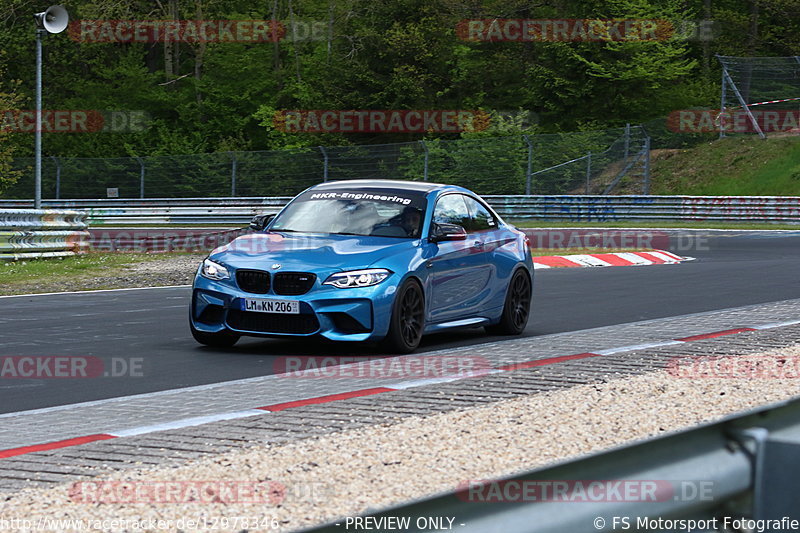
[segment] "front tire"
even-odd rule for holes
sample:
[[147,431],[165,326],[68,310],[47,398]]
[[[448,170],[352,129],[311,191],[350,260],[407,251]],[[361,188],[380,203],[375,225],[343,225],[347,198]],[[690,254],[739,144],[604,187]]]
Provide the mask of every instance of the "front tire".
[[394,301],[389,331],[383,342],[384,348],[393,353],[400,353],[404,354],[413,352],[419,345],[424,331],[424,295],[421,287],[417,281],[409,279],[399,288]]
[[191,334],[198,343],[212,347],[221,348],[226,348],[231,347],[237,343],[241,336],[226,330],[216,333],[212,333],[199,331],[190,323]]
[[525,330],[529,316],[532,296],[532,286],[529,273],[524,269],[520,267],[513,276],[509,285],[501,320],[498,324],[485,327],[487,333],[495,335],[519,335]]

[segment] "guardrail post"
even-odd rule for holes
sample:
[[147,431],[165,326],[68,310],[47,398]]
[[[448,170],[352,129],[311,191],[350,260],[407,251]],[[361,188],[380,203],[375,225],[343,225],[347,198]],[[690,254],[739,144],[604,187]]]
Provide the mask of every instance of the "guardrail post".
[[423,177],[423,181],[428,181],[428,177],[429,153],[427,146],[423,140],[417,141],[422,145],[424,152],[424,160]]
[[585,192],[588,196],[590,193],[591,168],[592,153],[593,152],[589,151],[586,156],[587,160],[586,175],[586,190]]
[[56,182],[55,195],[55,199],[60,199],[61,179],[61,168],[59,159],[55,156],[50,156],[55,163],[56,167]]
[[643,195],[650,195],[650,137],[646,136],[644,143],[644,158]]
[[138,162],[140,166],[140,197],[141,199],[145,198],[145,165],[143,161],[140,157],[137,156],[135,157]]
[[525,195],[531,195],[532,167],[533,145],[528,136],[529,135],[523,135],[523,139],[524,139],[528,147],[527,159],[526,180]]
[[236,197],[236,188],[237,166],[237,161],[236,157],[235,152],[229,152],[232,158],[231,175],[231,197]]
[[318,146],[323,156],[323,181],[326,182],[328,181],[329,161],[329,157],[327,151],[323,146]]

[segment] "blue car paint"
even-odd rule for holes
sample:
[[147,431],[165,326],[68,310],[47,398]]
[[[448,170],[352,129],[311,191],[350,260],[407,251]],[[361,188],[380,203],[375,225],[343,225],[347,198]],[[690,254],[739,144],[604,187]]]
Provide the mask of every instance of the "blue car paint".
[[[435,185],[426,195],[427,205],[422,223],[421,239],[401,239],[392,237],[327,234],[301,234],[267,230],[242,237],[213,251],[208,258],[229,269],[230,278],[222,281],[208,279],[200,274],[202,265],[195,276],[190,317],[193,326],[197,331],[213,333],[229,330],[242,335],[276,337],[304,337],[315,335],[338,341],[380,341],[388,333],[395,293],[408,278],[416,278],[425,293],[426,333],[462,326],[491,325],[500,320],[510,279],[518,268],[524,268],[533,279],[533,266],[528,242],[524,234],[506,223],[493,211],[497,228],[468,234],[466,241],[429,242],[427,236],[431,228],[435,202],[443,195],[455,192],[478,198],[475,194],[459,186]],[[245,297],[300,301],[300,313],[315,313],[320,327],[311,333],[283,333],[241,330],[228,327],[225,320],[230,309],[242,310]],[[247,293],[239,288],[236,281],[236,270],[245,268],[273,272],[272,265],[280,264],[279,272],[308,272],[316,274],[314,285],[307,293],[295,296]],[[339,288],[322,284],[333,273],[366,268],[385,268],[393,273],[382,282],[371,287]],[[346,188],[383,186],[394,189],[401,188],[406,181],[359,181],[337,182]],[[220,306],[225,312],[218,322],[209,323],[197,321],[208,304]],[[346,315],[365,331],[342,330],[333,320],[337,313]],[[336,187],[330,182],[310,188]]]

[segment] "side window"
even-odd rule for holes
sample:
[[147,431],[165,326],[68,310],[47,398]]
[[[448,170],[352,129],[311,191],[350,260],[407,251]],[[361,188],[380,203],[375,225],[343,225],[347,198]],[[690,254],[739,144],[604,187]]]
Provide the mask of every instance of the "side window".
[[497,222],[495,218],[483,204],[471,197],[465,197],[471,216],[466,228],[468,232],[474,232],[495,229],[497,226]]
[[470,217],[468,209],[464,200],[464,196],[459,194],[448,194],[438,200],[434,211],[433,218],[433,223],[446,223],[466,226],[469,222]]

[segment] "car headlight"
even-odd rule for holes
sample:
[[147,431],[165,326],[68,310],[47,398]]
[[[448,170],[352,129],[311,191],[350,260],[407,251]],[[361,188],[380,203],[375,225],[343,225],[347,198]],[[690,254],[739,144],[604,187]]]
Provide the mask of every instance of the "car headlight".
[[391,270],[383,269],[367,269],[361,270],[349,271],[333,274],[326,279],[323,285],[331,285],[338,288],[347,288],[366,287],[376,285],[382,282],[392,274]]
[[209,259],[205,259],[201,268],[201,274],[205,277],[214,280],[222,280],[230,278],[230,273],[226,267]]

